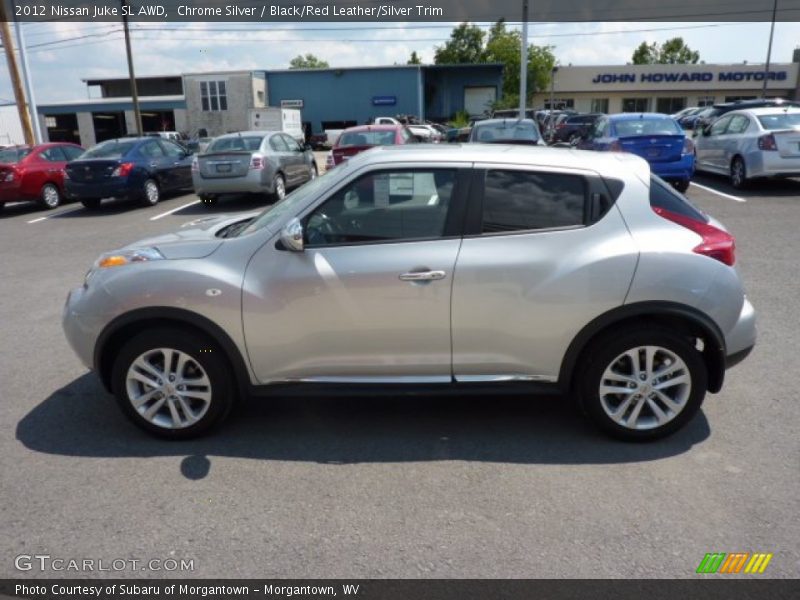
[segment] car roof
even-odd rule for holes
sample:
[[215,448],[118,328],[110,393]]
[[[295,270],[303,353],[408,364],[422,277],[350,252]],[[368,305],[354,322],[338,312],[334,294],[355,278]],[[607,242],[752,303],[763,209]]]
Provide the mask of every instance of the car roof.
[[420,162],[499,163],[558,168],[569,168],[587,170],[622,176],[636,168],[650,169],[645,160],[631,153],[603,152],[541,146],[532,147],[507,144],[440,144],[377,146],[367,151],[358,154],[347,161],[351,169],[372,163],[405,162]]
[[733,114],[745,114],[755,116],[781,114],[781,113],[790,114],[800,114],[800,107],[794,106],[783,106],[779,105],[777,106],[772,106],[744,109],[740,109],[733,111],[729,111],[726,116]]
[[661,113],[653,113],[645,112],[643,113],[624,113],[612,115],[609,116],[610,120],[615,121],[628,121],[644,119],[667,119],[674,120],[671,116]]

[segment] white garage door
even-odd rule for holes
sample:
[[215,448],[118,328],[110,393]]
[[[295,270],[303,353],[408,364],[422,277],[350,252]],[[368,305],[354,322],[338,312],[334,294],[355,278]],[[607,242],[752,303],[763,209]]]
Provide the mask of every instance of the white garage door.
[[464,93],[464,106],[466,111],[471,115],[479,115],[490,110],[492,104],[496,99],[496,88],[493,86],[489,87],[473,87],[465,88]]

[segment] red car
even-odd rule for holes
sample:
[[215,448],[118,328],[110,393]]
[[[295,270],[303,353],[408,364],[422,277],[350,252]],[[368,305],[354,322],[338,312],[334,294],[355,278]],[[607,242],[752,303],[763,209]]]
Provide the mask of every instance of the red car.
[[12,146],[0,149],[0,209],[6,203],[20,201],[38,201],[44,208],[51,209],[59,206],[64,196],[64,168],[68,162],[75,159],[83,153],[84,149],[78,145],[65,143],[48,143],[34,146]]
[[345,129],[340,135],[327,157],[326,164],[326,169],[332,168],[358,153],[376,146],[395,145],[413,143],[417,140],[407,127],[402,125],[365,125]]

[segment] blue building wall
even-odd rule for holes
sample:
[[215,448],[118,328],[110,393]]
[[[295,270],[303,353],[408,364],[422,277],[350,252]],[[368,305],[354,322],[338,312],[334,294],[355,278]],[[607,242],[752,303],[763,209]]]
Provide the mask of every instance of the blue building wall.
[[[362,124],[371,117],[390,116],[401,114],[420,115],[420,93],[424,99],[424,118],[446,120],[464,108],[465,88],[491,86],[496,88],[498,99],[501,93],[503,65],[499,64],[483,65],[403,66],[348,69],[266,71],[268,105],[280,106],[282,100],[303,100],[302,114],[304,122],[310,122],[314,133],[320,133],[323,129],[322,122],[349,121]],[[394,98],[395,104],[375,105],[372,100],[378,97]]]
[[[303,100],[302,117],[304,122],[310,122],[314,133],[322,132],[322,121],[353,121],[358,124],[362,124],[371,117],[419,113],[420,86],[419,67],[409,67],[309,70],[267,71],[267,92],[269,106],[280,106],[282,100]],[[373,105],[373,98],[394,98],[395,103],[390,105]]]

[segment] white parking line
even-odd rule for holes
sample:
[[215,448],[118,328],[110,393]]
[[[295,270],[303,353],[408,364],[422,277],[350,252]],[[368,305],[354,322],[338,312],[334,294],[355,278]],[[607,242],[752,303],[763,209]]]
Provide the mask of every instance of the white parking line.
[[27,221],[28,224],[31,224],[57,217],[74,212],[76,212],[79,210],[83,210],[83,206],[79,208],[75,208],[57,213],[48,214],[48,215]]
[[194,201],[178,207],[155,216],[150,218],[151,221],[159,220],[160,219],[190,206],[200,203],[201,202],[199,199]]
[[691,185],[720,196],[737,202],[744,203],[746,202],[746,199],[724,193],[712,188],[693,182],[691,182]]

